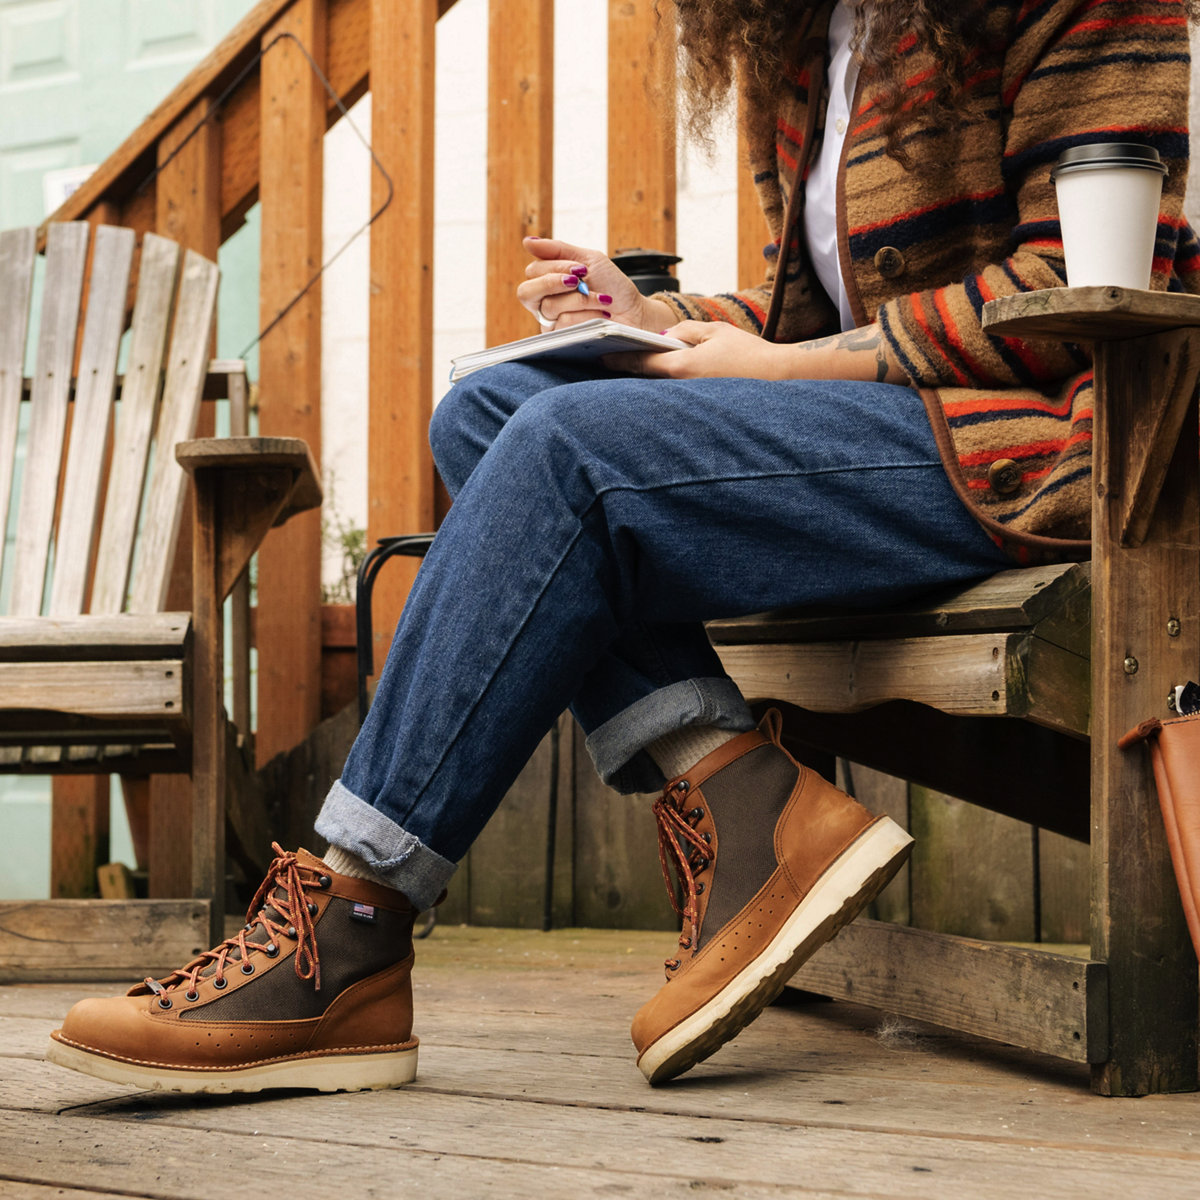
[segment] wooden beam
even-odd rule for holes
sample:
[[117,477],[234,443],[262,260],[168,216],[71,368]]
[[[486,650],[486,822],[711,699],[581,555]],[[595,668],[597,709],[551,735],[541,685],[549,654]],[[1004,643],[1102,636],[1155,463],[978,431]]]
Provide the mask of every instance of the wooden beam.
[[0,982],[123,980],[173,971],[208,947],[209,905],[201,900],[53,900],[0,902]]
[[[434,76],[437,0],[372,0],[371,62],[389,64],[372,79],[372,134],[375,150],[393,180],[395,191],[390,205],[372,227],[370,248],[368,498],[368,541],[434,528],[434,470],[427,442],[433,383],[433,336]],[[381,576],[374,597],[376,663],[381,663],[416,569],[416,560],[405,560]],[[389,196],[386,180],[372,172],[371,210],[379,209]]]
[[1104,1059],[1108,1049],[1107,980],[1104,963],[859,919],[823,948],[792,978],[792,984],[809,991],[870,1006],[1078,1062],[1095,1062]]
[[[323,139],[325,131],[325,91],[297,44],[297,40],[320,67],[325,59],[326,7],[324,0],[297,0],[264,35],[264,45],[283,32],[294,36],[276,42],[262,59],[260,190],[262,218],[260,269],[260,326],[265,329],[287,308],[321,268],[323,257],[322,226]],[[257,750],[260,763],[299,742],[319,720],[320,636],[320,515],[312,511],[267,538],[259,553],[259,696]],[[317,283],[266,334],[260,344],[260,431],[265,435],[287,434],[305,439],[319,464],[321,452],[321,287]]]
[[624,248],[643,247],[674,253],[676,232],[675,36],[671,11],[660,17],[654,0],[610,0],[608,59],[608,233],[610,253]]
[[486,344],[494,345],[530,334],[529,314],[516,303],[514,289],[523,279],[528,256],[522,248],[521,239],[529,234],[548,235],[552,232],[553,204],[553,124],[554,90],[553,68],[554,0],[491,0],[489,20]]

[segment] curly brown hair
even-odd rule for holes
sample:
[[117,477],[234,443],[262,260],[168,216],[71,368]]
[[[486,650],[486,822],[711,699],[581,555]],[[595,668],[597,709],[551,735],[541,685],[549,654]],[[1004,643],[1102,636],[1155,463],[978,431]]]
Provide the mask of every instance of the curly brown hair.
[[[984,44],[991,23],[985,18],[989,0],[861,0],[856,9],[855,48],[864,82],[871,87],[882,117],[888,155],[909,166],[903,143],[905,130],[917,122],[955,123],[955,107],[971,60],[994,49]],[[682,60],[679,84],[684,117],[690,135],[707,141],[713,117],[736,80],[746,101],[742,116],[755,134],[767,133],[773,124],[775,101],[786,66],[798,62],[797,33],[805,28],[806,16],[821,5],[822,0],[673,0],[676,19]],[[909,102],[904,82],[907,71],[902,49],[906,39],[915,38],[933,54],[936,73],[919,105]],[[1189,15],[1195,19],[1200,0],[1187,0]]]

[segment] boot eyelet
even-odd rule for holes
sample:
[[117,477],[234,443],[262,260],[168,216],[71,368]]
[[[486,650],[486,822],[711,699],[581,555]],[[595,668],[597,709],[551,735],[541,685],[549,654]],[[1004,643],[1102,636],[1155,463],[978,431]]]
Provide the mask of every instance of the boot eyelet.
[[675,971],[681,966],[681,960],[677,959],[667,960],[665,965],[668,970]]
[[228,979],[222,977],[219,979],[215,979],[213,982],[214,989],[219,991],[225,989],[228,985]]
[[322,890],[327,889],[331,886],[332,881],[330,876],[322,874],[319,877],[317,881],[318,885]]
[[710,845],[712,841],[712,836],[711,832],[705,832],[702,836],[705,843]]
[[690,790],[690,782],[686,779],[681,779],[675,786],[680,793],[685,794]]
[[697,821],[703,817],[703,807],[697,806],[689,810],[687,815],[689,820],[693,822]]
[[253,964],[249,962],[244,962],[241,966],[241,973],[248,976],[255,974],[255,968]]
[[189,990],[185,992],[185,999],[189,1002],[195,1003],[199,998],[199,991],[189,989]]
[[168,1010],[172,1008],[173,1004],[170,998],[166,996],[160,996],[158,1000],[158,1007],[163,1010]]
[[696,883],[696,894],[698,895],[702,894],[705,890],[705,885],[703,881],[701,881]]
[[285,935],[290,938],[296,938],[296,931],[295,926],[289,925],[285,931]]
[[264,951],[267,957],[273,959],[277,957],[279,953],[279,946],[274,943],[270,943],[264,947]]
[[685,950],[690,950],[692,947],[692,940],[690,936],[681,940],[680,943],[681,948]]
[[314,916],[317,914],[318,908],[315,902],[309,901],[307,907],[310,916]]

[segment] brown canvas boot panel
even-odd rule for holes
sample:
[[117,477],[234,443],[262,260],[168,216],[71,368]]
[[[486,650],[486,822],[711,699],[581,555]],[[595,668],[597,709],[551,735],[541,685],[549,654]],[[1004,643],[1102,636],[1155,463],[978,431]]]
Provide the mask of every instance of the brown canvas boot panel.
[[777,867],[776,827],[804,772],[786,753],[770,743],[752,749],[702,785],[701,793],[712,817],[714,858],[707,883],[708,900],[699,925],[697,949],[747,905]]

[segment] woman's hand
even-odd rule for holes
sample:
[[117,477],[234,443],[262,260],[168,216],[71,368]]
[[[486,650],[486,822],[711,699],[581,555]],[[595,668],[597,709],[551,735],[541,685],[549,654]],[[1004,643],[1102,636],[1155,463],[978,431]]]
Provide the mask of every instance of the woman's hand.
[[772,343],[728,323],[685,321],[665,332],[689,344],[689,349],[663,352],[629,352],[604,356],[604,366],[638,375],[671,378],[732,377],[771,380],[802,379],[836,379],[909,385],[909,378],[892,356],[876,323],[818,339],[796,343]]
[[665,304],[643,297],[629,278],[603,253],[553,239],[529,237],[522,244],[534,258],[526,268],[526,280],[517,287],[517,299],[538,319],[543,328],[560,328],[598,317],[607,317],[619,322],[645,329],[659,330],[675,322],[677,316]]
[[794,347],[764,341],[761,337],[724,322],[685,321],[665,331],[668,335],[688,343],[689,349],[658,352],[626,352],[604,356],[604,366],[614,370],[625,370],[638,375],[682,379],[712,377],[776,380],[794,377],[789,367],[789,353]]

